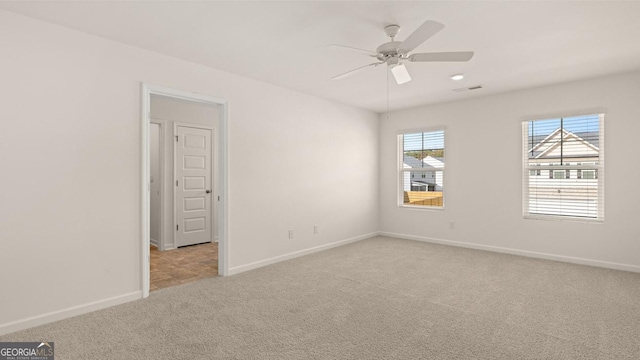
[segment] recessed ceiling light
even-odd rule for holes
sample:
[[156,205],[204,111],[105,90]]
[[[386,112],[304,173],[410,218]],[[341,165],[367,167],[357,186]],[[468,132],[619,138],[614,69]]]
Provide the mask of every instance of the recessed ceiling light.
[[465,75],[461,73],[459,74],[455,74],[450,76],[450,77],[452,80],[457,81],[464,79]]

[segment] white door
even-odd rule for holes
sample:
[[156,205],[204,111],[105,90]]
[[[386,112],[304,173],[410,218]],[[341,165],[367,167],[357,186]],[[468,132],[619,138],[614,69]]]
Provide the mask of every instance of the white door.
[[212,173],[211,169],[212,159],[211,147],[212,130],[208,129],[183,126],[177,126],[175,167],[176,171],[176,235],[176,246],[184,246],[212,241],[212,216],[211,212],[212,192]]

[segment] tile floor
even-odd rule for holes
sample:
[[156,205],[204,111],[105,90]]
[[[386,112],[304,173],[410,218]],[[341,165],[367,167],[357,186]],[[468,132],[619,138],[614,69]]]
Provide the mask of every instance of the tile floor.
[[150,287],[150,291],[195,281],[201,279],[216,276],[218,265],[218,244],[214,242],[184,247],[172,250],[164,251],[159,251],[155,246],[151,246],[150,258],[151,266],[150,272],[151,278]]

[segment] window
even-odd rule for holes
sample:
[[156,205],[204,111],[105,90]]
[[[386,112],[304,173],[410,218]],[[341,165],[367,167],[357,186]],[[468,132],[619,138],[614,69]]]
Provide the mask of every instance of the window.
[[584,170],[582,176],[583,179],[596,179],[596,170]]
[[399,205],[407,206],[443,208],[444,146],[444,129],[432,131],[404,133],[398,135],[399,181]]
[[[568,217],[604,220],[604,193],[602,177],[604,170],[604,114],[588,115],[551,119],[527,121],[523,123],[523,203],[525,216],[541,216]],[[548,176],[535,176],[540,169],[548,171]]]
[[529,173],[530,176],[541,176],[541,171],[540,169],[536,169],[534,170],[530,170]]
[[564,179],[565,177],[565,171],[563,170],[554,170],[553,173],[553,179]]

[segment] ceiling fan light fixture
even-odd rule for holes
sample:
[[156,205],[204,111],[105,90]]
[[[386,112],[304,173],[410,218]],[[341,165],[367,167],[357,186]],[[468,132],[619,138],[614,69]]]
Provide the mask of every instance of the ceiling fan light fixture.
[[[444,52],[412,53],[417,47],[432,37],[444,28],[444,24],[431,20],[427,20],[421,25],[403,41],[396,41],[396,37],[400,29],[399,25],[393,24],[389,25],[384,28],[385,33],[391,40],[379,46],[374,52],[372,51],[340,45],[333,45],[329,47],[333,48],[347,50],[364,54],[376,58],[378,62],[360,67],[334,77],[332,79],[340,79],[351,75],[367,67],[381,65],[386,63],[398,84],[402,84],[411,81],[411,77],[404,65],[401,64],[402,61],[419,62],[465,62],[470,60],[474,56],[474,52],[470,51]],[[461,80],[465,74],[455,74],[450,76],[455,80]]]
[[390,69],[398,85],[411,81],[411,78],[404,64],[397,64],[399,65],[390,66]]

